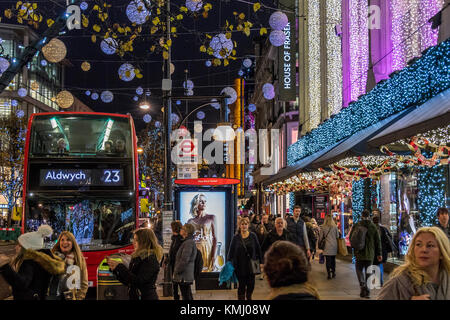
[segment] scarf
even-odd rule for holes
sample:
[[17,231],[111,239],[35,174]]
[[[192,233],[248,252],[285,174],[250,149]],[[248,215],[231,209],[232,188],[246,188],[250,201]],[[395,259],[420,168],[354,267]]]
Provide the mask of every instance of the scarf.
[[289,286],[272,288],[268,298],[272,300],[278,296],[280,295],[293,294],[291,293],[298,294],[300,293],[312,295],[318,299],[320,299],[319,293],[318,292],[315,287],[314,287],[310,284],[307,281],[306,283],[298,284],[294,284]]
[[75,259],[75,255],[72,253],[70,253],[66,255],[59,251],[55,251],[57,252],[53,253],[62,259],[63,259],[66,265],[67,266],[74,265]]

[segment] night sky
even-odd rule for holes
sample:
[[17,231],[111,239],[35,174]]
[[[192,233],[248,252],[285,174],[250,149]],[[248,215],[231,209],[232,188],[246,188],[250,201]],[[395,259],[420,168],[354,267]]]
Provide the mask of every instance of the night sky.
[[[100,48],[101,37],[97,37],[97,43],[91,43],[92,21],[87,30],[72,30],[58,38],[66,44],[68,51],[67,58],[73,65],[66,67],[65,88],[71,92],[92,109],[99,112],[132,113],[138,130],[144,128],[145,124],[141,117],[147,112],[155,119],[163,120],[160,109],[162,105],[161,94],[162,67],[163,63],[161,54],[148,54],[152,41],[135,40],[133,56],[126,55],[122,58],[117,55],[105,55]],[[254,55],[254,39],[259,38],[259,28],[263,26],[269,29],[268,19],[273,10],[263,6],[273,7],[275,1],[262,1],[263,7],[255,16],[252,5],[257,1],[220,1],[210,0],[212,7],[207,20],[200,16],[196,18],[186,16],[182,21],[183,28],[178,27],[178,38],[173,38],[172,61],[176,71],[172,74],[173,86],[173,95],[184,96],[183,82],[185,77],[184,69],[188,69],[188,78],[194,82],[194,95],[218,95],[225,86],[232,86],[245,57]],[[250,37],[246,37],[242,32],[234,32],[232,39],[237,42],[236,61],[230,60],[228,67],[206,67],[205,62],[213,57],[199,51],[201,44],[197,32],[207,33],[214,35],[221,31],[227,19],[230,23],[235,24],[233,12],[243,12],[257,30],[252,30]],[[140,66],[144,77],[127,82],[120,80],[117,71],[120,65],[126,62]],[[128,22],[125,11],[129,1],[108,1],[112,6],[110,13],[113,22]],[[148,112],[138,108],[139,102],[133,100],[138,86],[152,90],[150,100],[151,108]],[[111,90],[115,95],[112,103],[104,103],[99,99],[95,101],[85,94],[86,89],[100,94],[104,90]],[[205,122],[218,122],[218,111],[210,106],[202,109],[206,114]],[[16,1],[0,1],[0,10],[13,6]],[[88,61],[91,65],[91,70],[87,72],[81,70],[82,61]],[[186,1],[172,0],[173,12],[178,12],[175,6],[184,5]],[[188,106],[188,111],[192,110],[203,102],[194,102]],[[185,114],[186,107],[184,102],[179,106],[181,114]],[[13,20],[3,18],[2,22],[13,23]],[[196,120],[195,114],[189,118],[189,123]],[[90,8],[94,5],[94,1],[87,1]],[[58,7],[53,3],[52,9],[56,12]],[[46,5],[40,0],[39,6]],[[176,111],[176,103],[172,110]],[[64,4],[66,1],[57,1]]]

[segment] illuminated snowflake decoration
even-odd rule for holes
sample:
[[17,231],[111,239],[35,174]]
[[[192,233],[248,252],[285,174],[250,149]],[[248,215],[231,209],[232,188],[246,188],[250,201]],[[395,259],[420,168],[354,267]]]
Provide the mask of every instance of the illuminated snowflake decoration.
[[216,100],[215,98],[211,100],[212,104],[211,102],[211,106],[217,110],[221,109],[220,108],[220,103],[217,102],[217,98]]
[[91,95],[91,99],[94,100],[98,100],[99,96],[98,93],[94,93]]
[[207,67],[211,67],[212,63],[210,60],[207,60],[205,63],[205,64]]
[[101,100],[105,103],[109,103],[113,101],[114,96],[112,92],[110,91],[103,91],[101,94]]
[[148,11],[143,1],[139,0],[132,0],[129,4],[126,9],[126,14],[128,18],[132,23],[136,23],[138,25],[144,24],[147,20],[151,13],[152,12]]
[[92,95],[91,94],[91,91],[87,90],[86,92],[85,90],[85,94],[88,96]]
[[264,98],[268,100],[272,100],[275,96],[275,92],[273,91],[267,91],[269,92],[264,92],[263,94]]
[[238,74],[241,78],[244,74],[245,73],[241,70],[240,71],[239,69]]
[[213,50],[213,53],[216,58],[220,59],[224,59],[228,57],[232,52],[234,45],[232,40],[227,38],[225,34],[221,33],[213,37],[211,41],[210,42],[210,46]]
[[254,104],[249,104],[248,109],[251,113],[252,112],[256,111],[256,105]]
[[252,65],[253,64],[251,59],[247,58],[245,60],[244,58],[243,65],[245,68],[250,68]]
[[274,98],[275,96],[275,90],[273,85],[269,83],[267,83],[263,85],[262,90],[263,92],[263,96],[268,100],[270,100]]
[[274,30],[270,32],[269,39],[272,45],[276,47],[283,45],[286,39],[286,36],[284,32],[280,30]]
[[288,17],[283,12],[279,11],[277,11],[272,14],[269,19],[269,24],[273,30],[283,30],[286,26],[288,23]]
[[88,8],[88,4],[84,1],[80,4],[80,9],[84,11],[85,10]]
[[2,57],[0,57],[0,74],[7,70],[10,64],[8,60]]
[[151,122],[152,118],[151,115],[147,114],[145,114],[143,118],[144,122],[147,123]]
[[23,110],[17,110],[16,112],[16,116],[19,118],[23,118],[25,114]]
[[161,127],[161,123],[159,121],[155,121],[155,126],[156,128],[160,128]]
[[105,54],[110,55],[114,54],[116,51],[118,47],[118,44],[116,40],[110,37],[107,38],[101,41],[100,46],[101,49]]
[[136,92],[138,95],[142,95],[144,91],[142,87],[138,87],[136,90]]
[[125,63],[120,66],[118,71],[119,77],[122,80],[127,82],[133,80],[135,76],[135,70],[134,66],[128,63]]
[[205,113],[202,111],[197,112],[197,115],[196,115],[199,120],[201,120],[205,118]]
[[134,101],[138,101],[139,100],[138,96],[134,96],[133,99]]
[[20,97],[25,97],[27,94],[27,89],[23,88],[18,89],[18,92],[17,92]]
[[194,83],[190,80],[186,80],[188,81],[183,82],[183,88],[188,90],[192,90],[194,87]]
[[227,104],[233,104],[237,99],[237,92],[231,87],[226,87],[221,91],[221,95],[225,94],[226,95],[230,96],[231,97],[227,99]]
[[189,10],[193,12],[196,12],[202,9],[203,2],[200,0],[186,0],[186,6],[188,9]]
[[14,100],[11,101],[11,106],[16,107],[18,106],[18,101],[14,99]]

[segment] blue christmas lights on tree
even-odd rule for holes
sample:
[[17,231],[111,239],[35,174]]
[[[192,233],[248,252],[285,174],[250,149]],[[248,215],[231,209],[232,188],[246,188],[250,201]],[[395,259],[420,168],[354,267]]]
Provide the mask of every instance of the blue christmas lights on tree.
[[445,166],[434,166],[436,167],[428,168],[424,167],[419,169],[418,182],[418,196],[419,222],[420,226],[431,226],[436,223],[436,219],[437,208],[445,206],[445,185],[446,181],[445,174]]
[[352,188],[352,212],[353,222],[355,223],[359,221],[361,216],[361,214],[364,209],[364,179],[359,179],[361,180],[353,181]]
[[306,157],[332,145],[341,140],[347,138],[360,131],[412,106],[419,106],[440,93],[450,88],[450,38],[435,47],[431,47],[425,54],[413,64],[400,71],[389,79],[379,84],[371,91],[363,96],[357,101],[342,110],[327,121],[323,123],[288,148],[288,166],[294,165]]

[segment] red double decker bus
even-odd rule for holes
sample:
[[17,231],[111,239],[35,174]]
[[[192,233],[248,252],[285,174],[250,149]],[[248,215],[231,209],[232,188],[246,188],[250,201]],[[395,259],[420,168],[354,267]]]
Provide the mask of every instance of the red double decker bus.
[[131,253],[133,249],[132,244],[132,231],[137,227],[139,206],[138,200],[139,192],[137,143],[133,120],[130,115],[109,114],[103,113],[65,112],[61,113],[43,113],[33,114],[29,121],[25,148],[22,232],[35,231],[42,224],[47,224],[53,227],[54,234],[46,243],[46,247],[51,248],[61,231],[67,230],[73,233],[84,254],[87,263],[90,287],[96,287],[96,274],[98,265],[105,256],[116,252]]

